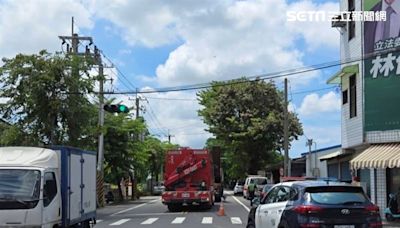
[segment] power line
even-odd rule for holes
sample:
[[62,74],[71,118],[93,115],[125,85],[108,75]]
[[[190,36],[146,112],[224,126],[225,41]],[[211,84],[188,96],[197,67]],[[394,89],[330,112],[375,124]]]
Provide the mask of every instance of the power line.
[[[149,116],[153,115],[155,122],[158,126],[159,127],[161,127],[158,129],[166,129],[168,128],[164,128],[158,119],[153,110],[149,102],[147,102],[149,109]],[[169,135],[167,134],[169,133],[165,134],[165,133],[166,132],[161,132],[163,133],[166,135]]]
[[166,98],[158,97],[160,98],[154,97],[145,97],[148,99],[163,100],[167,100],[182,101],[197,101],[197,99],[192,99],[176,98]]
[[118,72],[126,81],[132,88],[133,89],[135,89],[135,85],[132,84],[127,78],[124,74],[119,68],[117,65],[115,65],[111,59],[107,57],[103,51],[101,51],[101,54],[109,61],[110,61]]
[[[319,70],[333,67],[358,61],[360,61],[360,59],[354,60],[332,64],[328,63],[320,64],[320,67],[313,68],[307,67],[306,69],[297,71],[296,70],[289,70],[288,73],[280,73],[282,72],[268,74],[264,74],[255,76],[247,77],[246,79],[255,79],[249,82],[254,82],[259,80],[274,79],[284,77],[292,76],[300,74]],[[199,90],[209,88],[213,86],[217,87],[221,86],[225,86],[237,84],[247,83],[249,81],[237,81],[231,82],[233,81],[225,82],[220,82],[220,84],[212,85],[209,83],[203,84],[199,86],[195,85],[191,85],[179,87],[161,88],[149,91],[129,91],[121,92],[121,94],[136,94],[136,93],[140,94],[161,93],[181,91],[195,90]]]
[[[378,53],[373,53],[367,54],[361,57],[348,58],[343,61],[340,60],[313,65],[294,69],[271,73],[256,75],[248,77],[243,77],[246,79],[254,79],[249,82],[254,82],[259,80],[274,79],[284,77],[292,76],[304,73],[320,70],[352,63],[357,62],[375,56],[387,53],[394,51],[400,50],[400,48],[394,48]],[[171,92],[193,90],[197,90],[209,88],[214,86],[215,87],[232,85],[237,84],[246,83],[249,81],[236,81],[229,80],[225,81],[220,81],[219,84],[213,85],[210,83],[195,84],[191,85],[173,87],[161,88],[149,91],[139,91],[141,92],[133,91],[127,91],[122,93],[130,94],[134,94],[138,93],[142,94]],[[239,77],[235,79],[240,79]]]
[[197,133],[179,133],[174,135],[179,135],[183,136],[188,135],[186,136],[195,135],[201,135],[212,134],[208,132],[199,132]]

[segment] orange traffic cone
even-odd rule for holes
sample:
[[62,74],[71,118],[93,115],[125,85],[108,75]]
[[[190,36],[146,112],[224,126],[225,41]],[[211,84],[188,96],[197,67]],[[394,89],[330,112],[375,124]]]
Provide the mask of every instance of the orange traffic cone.
[[224,205],[223,206],[223,201],[221,200],[219,209],[217,215],[220,216],[225,216]]

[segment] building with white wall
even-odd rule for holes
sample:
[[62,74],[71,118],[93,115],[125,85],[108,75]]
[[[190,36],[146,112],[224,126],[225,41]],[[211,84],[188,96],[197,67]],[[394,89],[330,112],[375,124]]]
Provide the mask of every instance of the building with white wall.
[[[382,211],[387,206],[388,194],[397,192],[400,187],[400,53],[400,0],[389,1],[381,0],[340,0],[340,10],[353,12],[351,20],[346,22],[333,22],[332,26],[339,30],[341,42],[340,49],[342,65],[341,70],[330,79],[327,83],[340,85],[342,94],[341,130],[342,142],[342,155],[350,157],[349,166],[354,176],[358,176],[365,186],[372,201],[378,205]],[[354,12],[373,12],[368,15],[376,16],[379,11],[388,12],[387,20],[378,22],[379,17],[369,18],[363,17],[363,20],[355,21]],[[390,7],[395,13],[387,11]],[[344,159],[339,157],[331,159]]]
[[328,173],[328,164],[327,160],[334,155],[336,156],[339,153],[341,153],[341,145],[336,145],[329,147],[302,153],[301,155],[305,157],[306,157],[306,176],[309,177],[332,177],[339,178],[339,174],[338,172],[334,173],[332,173],[332,169],[330,175]]

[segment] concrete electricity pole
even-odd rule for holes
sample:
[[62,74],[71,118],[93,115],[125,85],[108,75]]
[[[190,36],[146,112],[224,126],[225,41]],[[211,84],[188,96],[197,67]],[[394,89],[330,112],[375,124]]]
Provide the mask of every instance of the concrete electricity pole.
[[136,97],[135,101],[136,107],[136,118],[139,118],[140,110],[140,100],[138,96],[138,90],[136,87]]
[[313,139],[307,139],[306,146],[310,147],[309,148],[309,170],[312,176],[312,165],[311,167],[312,163],[311,158],[312,158],[311,154],[312,150]]
[[[98,158],[97,169],[98,173],[97,178],[97,189],[98,205],[103,207],[104,203],[103,174],[104,176],[103,169],[104,147],[104,136],[102,130],[104,123],[104,111],[103,107],[104,103],[104,97],[103,86],[104,82],[103,65],[99,51],[96,46],[95,49],[94,54],[91,54],[89,48],[93,43],[92,37],[82,37],[75,33],[74,32],[74,18],[72,16],[71,36],[58,36],[62,41],[62,45],[64,45],[68,39],[70,42],[66,44],[67,48],[67,53],[72,55],[81,56],[89,55],[93,56],[95,60],[95,64],[99,66],[99,80],[100,84],[99,99],[99,125],[100,131],[98,143]],[[84,52],[79,52],[79,44],[85,41],[90,43],[84,47],[86,47]],[[72,43],[70,48],[69,43]]]
[[168,142],[171,143],[171,137],[174,137],[174,135],[171,135],[169,129],[168,130]]
[[288,102],[288,83],[287,78],[285,78],[284,83],[284,176],[289,176],[291,175],[291,171],[288,164],[289,163],[288,146]]

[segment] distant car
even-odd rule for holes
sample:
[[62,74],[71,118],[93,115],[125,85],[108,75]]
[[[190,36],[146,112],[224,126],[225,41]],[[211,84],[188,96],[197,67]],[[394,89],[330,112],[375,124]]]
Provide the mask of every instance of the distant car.
[[234,187],[234,195],[241,194],[243,194],[244,181],[242,180],[238,181],[237,181]]
[[255,176],[250,176],[246,178],[243,189],[243,197],[247,199],[248,198],[249,198],[248,186],[252,180],[255,185],[256,183],[257,189],[255,192],[260,191],[262,190],[264,186],[268,183],[268,179],[267,177]]
[[153,187],[153,194],[156,195],[161,195],[165,190],[165,185],[164,187],[163,183],[160,183],[156,185]]
[[106,202],[107,204],[111,202],[114,202],[115,201],[114,196],[112,192],[113,191],[108,191],[106,195],[105,194]]
[[371,202],[360,187],[341,182],[311,181],[296,181],[294,182],[285,182],[274,185],[270,191],[260,200],[257,198],[253,200],[253,206],[249,213],[248,222],[246,228],[259,228],[263,227],[280,228],[305,227],[329,227],[334,228],[343,227],[350,228],[373,227],[382,228],[382,223],[378,207]]

